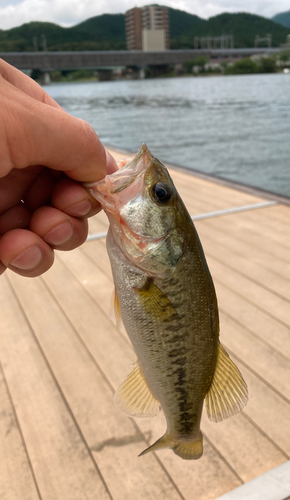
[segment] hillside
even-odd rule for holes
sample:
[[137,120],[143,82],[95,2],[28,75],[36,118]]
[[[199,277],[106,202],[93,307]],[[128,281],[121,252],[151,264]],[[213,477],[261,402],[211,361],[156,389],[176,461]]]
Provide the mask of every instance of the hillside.
[[272,19],[274,22],[279,23],[288,28],[290,28],[290,11],[286,11],[275,15]]
[[[103,14],[89,19],[73,27],[65,28],[52,23],[36,22],[31,22],[9,30],[0,30],[0,52],[23,51],[34,51],[33,38],[37,37],[39,51],[43,49],[41,36],[45,33],[48,50],[53,51],[78,50],[126,50],[124,14]],[[235,47],[253,47],[256,34],[264,37],[266,33],[271,33],[273,38],[273,46],[278,46],[285,42],[289,29],[269,19],[247,13],[230,14],[226,13],[204,20],[195,15],[180,10],[169,8],[171,49],[194,48],[194,36],[219,36],[223,34],[234,34]]]
[[30,22],[9,30],[0,30],[0,51],[33,51],[33,37],[37,37],[39,50],[42,50],[41,37],[44,33],[46,37],[48,50],[52,51],[73,50],[117,50],[126,48],[125,39],[124,14],[119,14],[113,15],[105,14],[87,20],[77,25],[70,28],[64,28],[56,24],[40,22]]
[[255,35],[263,37],[268,33],[272,33],[272,46],[278,46],[284,43],[289,30],[286,28],[266,18],[248,13],[238,13],[234,14],[224,13],[219,15],[212,17],[207,20],[203,20],[195,26],[194,31],[185,32],[178,38],[174,40],[174,46],[172,42],[172,48],[182,48],[184,47],[193,48],[193,36],[219,36],[222,34],[234,34],[234,46],[240,48],[254,47]]

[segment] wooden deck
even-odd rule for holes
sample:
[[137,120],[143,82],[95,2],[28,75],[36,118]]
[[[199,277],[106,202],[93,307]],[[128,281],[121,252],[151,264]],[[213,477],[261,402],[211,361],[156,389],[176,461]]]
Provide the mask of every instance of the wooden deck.
[[[88,242],[75,251],[57,254],[54,267],[41,278],[25,279],[7,271],[0,279],[1,312],[0,357],[0,500],[91,500],[166,499],[207,500],[214,499],[289,459],[290,453],[290,286],[290,207],[280,203],[271,207],[208,219],[196,223],[216,287],[220,309],[222,342],[241,370],[249,386],[250,401],[241,414],[218,424],[210,423],[205,414],[201,423],[204,436],[204,455],[199,461],[182,461],[169,449],[137,458],[141,451],[163,434],[165,427],[163,416],[147,419],[133,420],[120,413],[113,404],[113,393],[129,371],[135,356],[124,330],[119,332],[108,318],[108,312],[112,287],[111,273],[104,240]],[[262,198],[172,169],[171,173],[191,215],[262,202]],[[90,233],[103,232],[107,226],[106,215],[100,214],[91,220]]]

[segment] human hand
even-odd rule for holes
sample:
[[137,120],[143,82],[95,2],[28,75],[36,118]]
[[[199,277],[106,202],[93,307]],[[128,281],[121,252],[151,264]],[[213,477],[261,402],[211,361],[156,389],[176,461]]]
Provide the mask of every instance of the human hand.
[[104,148],[91,126],[87,123],[68,114],[34,81],[2,60],[0,60],[0,223],[0,275],[7,267],[20,275],[31,277],[40,275],[51,267],[54,257],[53,249],[70,250],[85,242],[87,234],[87,218],[97,213],[101,208],[97,201],[93,199],[79,182],[95,182],[117,169],[115,161]]

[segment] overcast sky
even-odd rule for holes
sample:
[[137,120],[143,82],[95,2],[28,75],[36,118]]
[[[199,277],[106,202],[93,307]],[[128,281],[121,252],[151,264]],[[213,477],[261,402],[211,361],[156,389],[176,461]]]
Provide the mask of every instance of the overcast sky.
[[[44,21],[53,22],[63,26],[69,26],[74,25],[88,18],[105,13],[123,13],[127,10],[135,6],[140,6],[147,5],[154,2],[138,0],[99,0],[0,0],[0,29],[7,29],[32,21]],[[250,12],[267,17],[271,17],[277,13],[289,10],[290,5],[288,0],[275,0],[270,1],[266,0],[165,0],[158,3],[189,12],[204,18],[207,18],[223,12]]]

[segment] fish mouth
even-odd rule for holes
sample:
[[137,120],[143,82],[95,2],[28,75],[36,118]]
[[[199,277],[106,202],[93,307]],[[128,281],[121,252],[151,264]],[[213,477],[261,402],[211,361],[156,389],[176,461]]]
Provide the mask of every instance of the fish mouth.
[[97,182],[91,183],[83,183],[84,187],[89,191],[92,196],[100,202],[103,208],[106,208],[111,211],[116,208],[116,201],[113,196],[121,193],[133,184],[136,179],[141,176],[148,167],[152,159],[152,156],[146,144],[142,144],[139,149],[137,154],[127,159],[119,161],[119,169],[111,175],[108,175],[103,179]]

